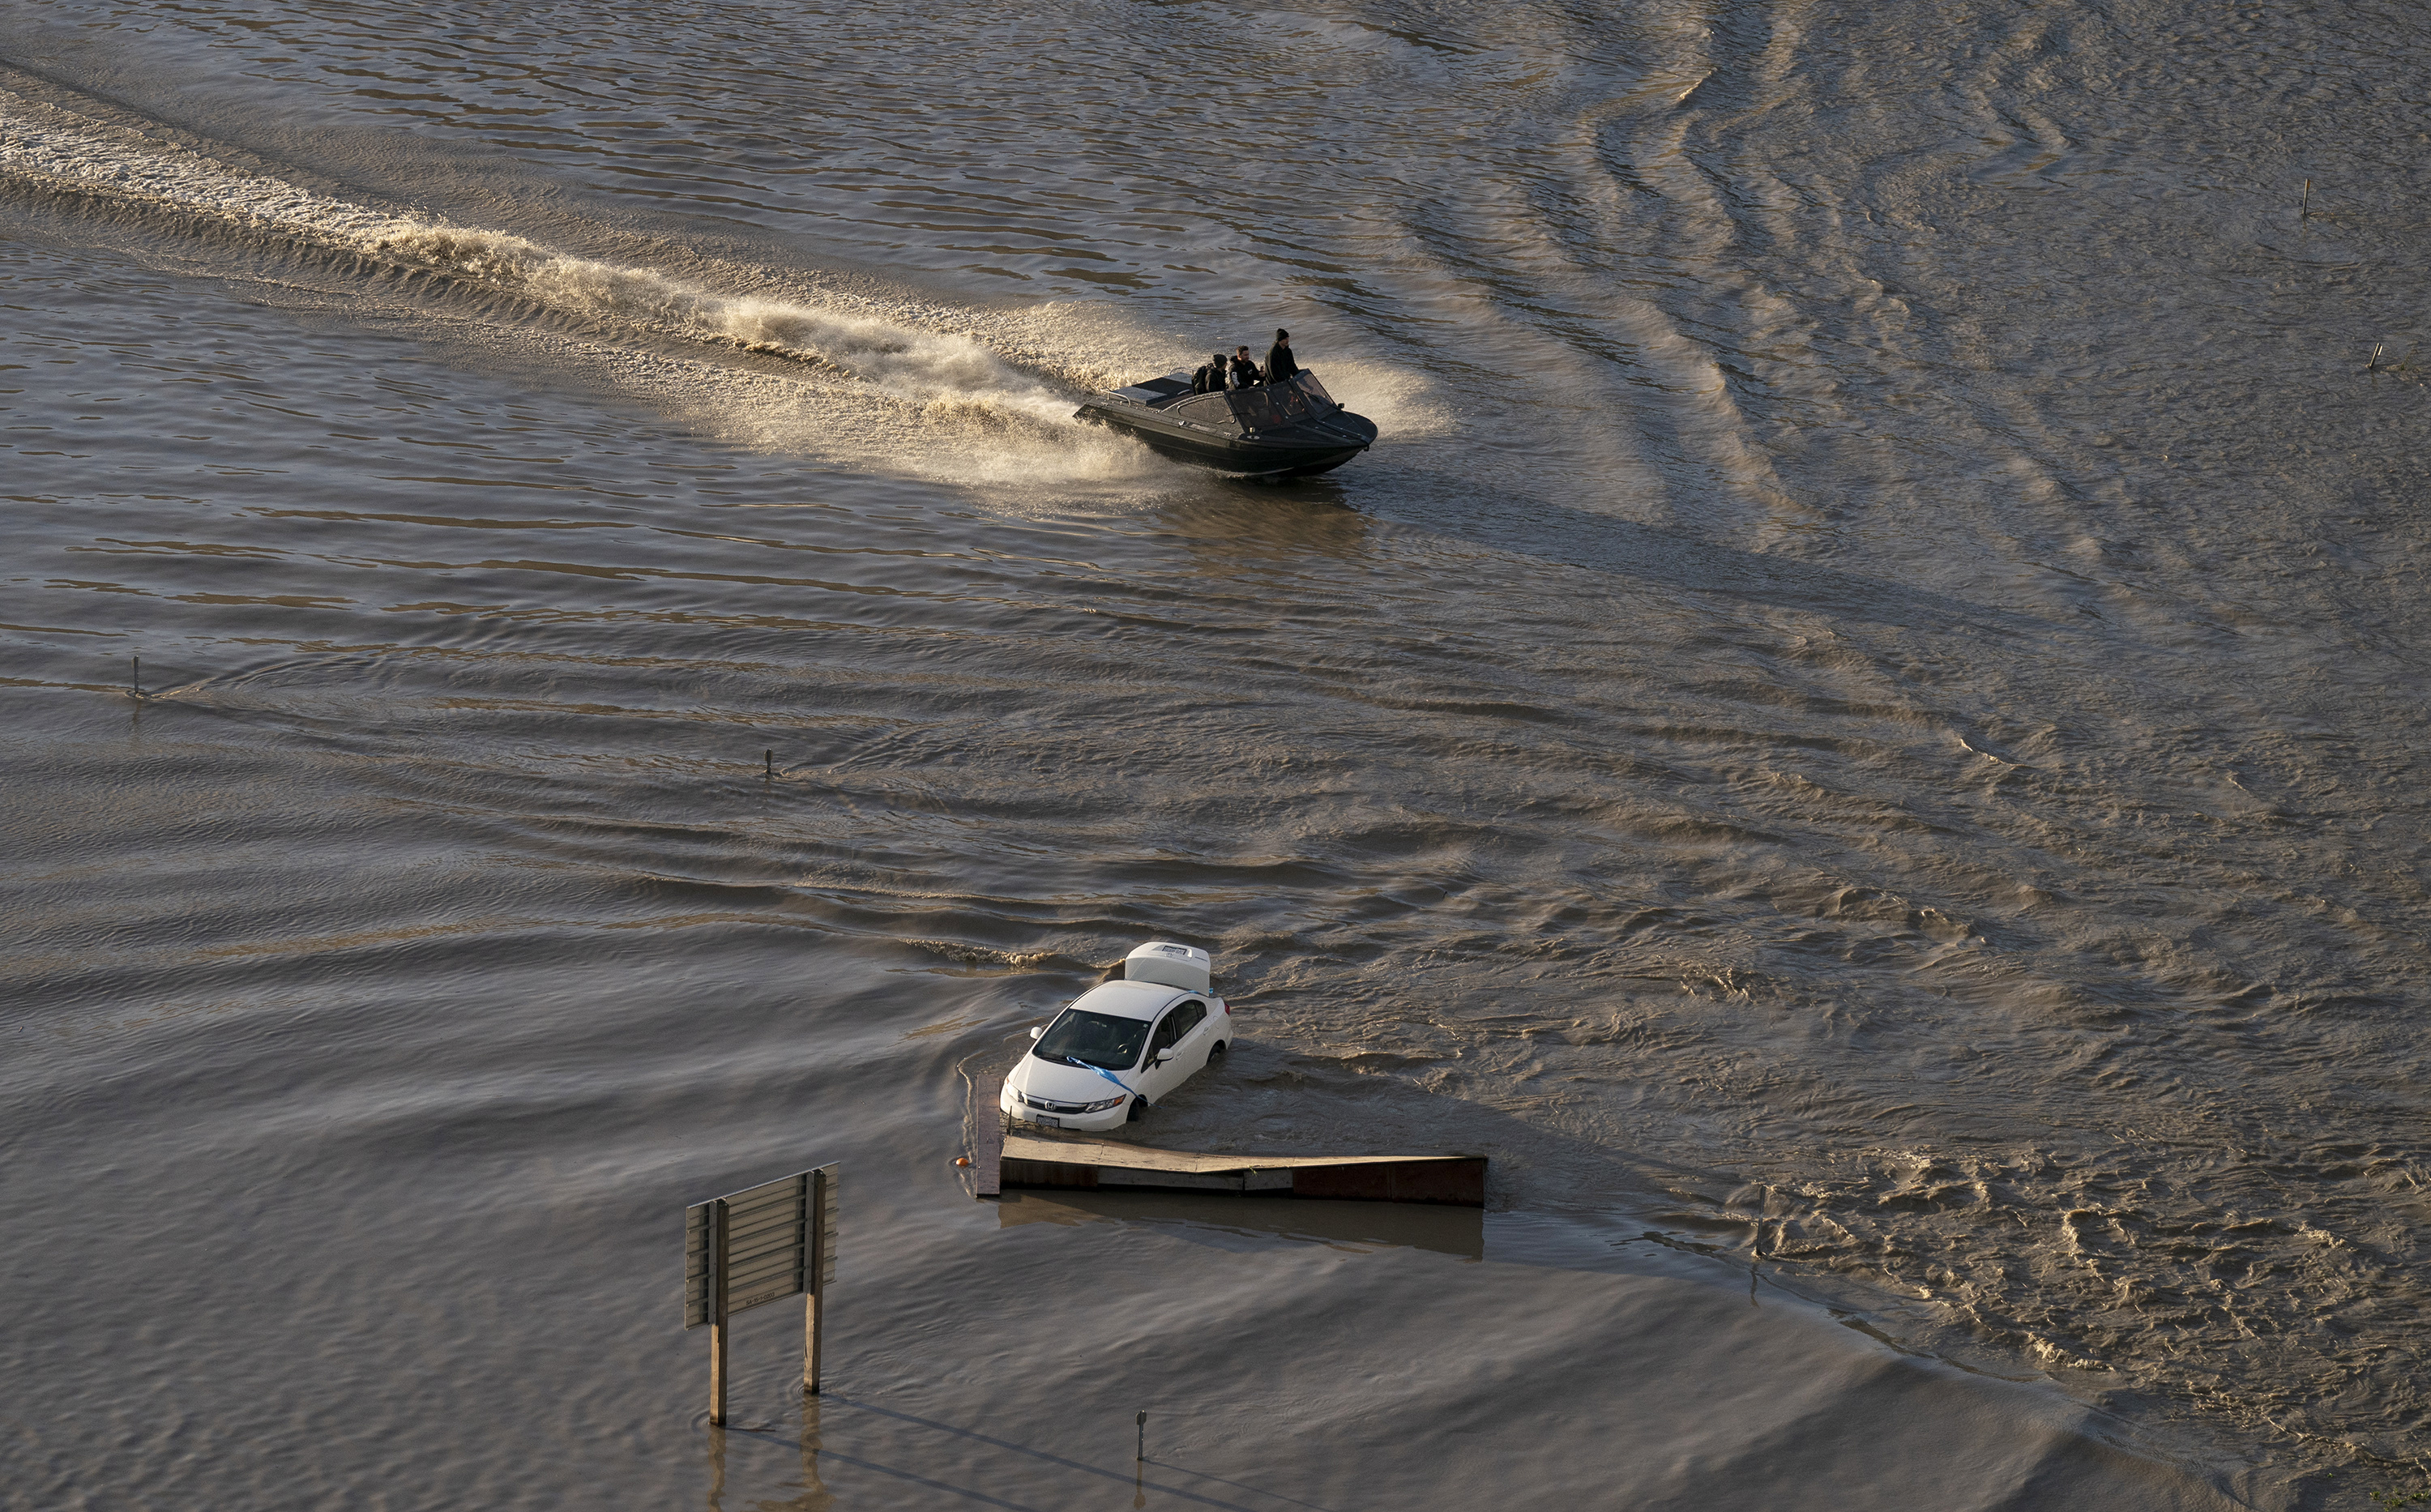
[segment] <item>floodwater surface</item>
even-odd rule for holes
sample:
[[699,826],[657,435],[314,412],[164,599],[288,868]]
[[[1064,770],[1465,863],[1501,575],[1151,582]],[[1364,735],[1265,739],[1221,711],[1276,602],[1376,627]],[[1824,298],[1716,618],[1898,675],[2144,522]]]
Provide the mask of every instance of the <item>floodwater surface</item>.
[[[46,1507],[1319,1508],[2352,1506],[2426,1484],[2426,885],[2423,277],[2430,35],[2406,8],[1374,4],[758,7],[0,0],[0,957],[8,1504]],[[1030,1195],[980,1204],[960,1184],[964,1084],[1135,944],[1169,936],[1212,949],[1239,1042],[1135,1132],[1194,1149],[1478,1151],[1494,1161],[1482,1218]],[[1276,327],[1382,441],[1339,473],[1277,488],[1194,474],[1069,417],[1082,395],[1269,339]],[[683,1206],[822,1161],[841,1161],[844,1236],[821,1400],[803,1408],[796,1302],[743,1317],[732,1428],[707,1427],[705,1340],[679,1328]]]

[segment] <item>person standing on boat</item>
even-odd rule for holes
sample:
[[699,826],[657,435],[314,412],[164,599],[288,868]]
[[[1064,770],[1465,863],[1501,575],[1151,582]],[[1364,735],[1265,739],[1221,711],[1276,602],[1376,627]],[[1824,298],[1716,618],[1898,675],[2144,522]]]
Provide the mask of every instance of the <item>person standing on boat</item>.
[[1203,365],[1193,374],[1192,392],[1198,394],[1220,392],[1225,389],[1230,363],[1224,354],[1219,351],[1211,354],[1209,364]]
[[1289,344],[1289,332],[1279,328],[1275,334],[1275,342],[1269,352],[1266,374],[1267,382],[1283,382],[1295,376],[1300,369],[1294,357]]
[[1262,374],[1249,354],[1249,348],[1245,344],[1238,346],[1231,361],[1230,387],[1237,390],[1255,386],[1263,381]]

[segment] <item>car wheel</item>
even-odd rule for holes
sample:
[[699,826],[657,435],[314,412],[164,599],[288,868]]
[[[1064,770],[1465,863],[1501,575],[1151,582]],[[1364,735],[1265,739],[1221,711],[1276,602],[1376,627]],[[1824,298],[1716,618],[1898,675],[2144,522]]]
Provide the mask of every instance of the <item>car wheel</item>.
[[1219,1040],[1214,1044],[1210,1050],[1206,1064],[1211,1068],[1220,1065],[1226,1052],[1226,1045]]
[[1143,1098],[1135,1097],[1130,1106],[1126,1122],[1138,1122],[1144,1118],[1148,1106],[1147,1100]]

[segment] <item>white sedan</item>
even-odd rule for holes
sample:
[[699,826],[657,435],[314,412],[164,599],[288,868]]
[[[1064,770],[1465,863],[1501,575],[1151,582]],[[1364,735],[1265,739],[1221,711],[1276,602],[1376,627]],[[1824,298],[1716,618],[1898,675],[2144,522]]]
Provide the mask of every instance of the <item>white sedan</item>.
[[1232,1032],[1229,1004],[1209,990],[1208,959],[1205,951],[1160,941],[1133,951],[1124,964],[1125,980],[1105,983],[1076,1000],[1045,1027],[1031,1031],[1034,1043],[1005,1079],[999,1107],[1012,1119],[1049,1128],[1102,1133],[1132,1120],[1224,1052]]

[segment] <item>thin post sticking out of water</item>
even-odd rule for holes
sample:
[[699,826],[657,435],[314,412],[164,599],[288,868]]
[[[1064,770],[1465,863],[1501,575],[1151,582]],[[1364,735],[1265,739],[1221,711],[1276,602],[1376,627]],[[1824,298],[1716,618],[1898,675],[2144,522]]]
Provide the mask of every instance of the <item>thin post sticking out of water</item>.
[[2310,180],[2308,176],[2304,182],[2302,194],[2300,198],[2300,222],[2309,216],[2309,195]]
[[708,1204],[710,1220],[709,1253],[712,1271],[709,1323],[711,1328],[711,1426],[723,1427],[726,1423],[729,1394],[730,1333],[729,1258],[729,1220],[727,1201],[721,1198]]
[[2368,362],[2366,372],[2370,373],[2376,370],[2377,364],[2385,346],[2385,343],[2375,343],[2372,355]]
[[1135,1459],[1145,1462],[1145,1424],[1148,1416],[1144,1410],[1137,1414],[1138,1443]]
[[809,1252],[806,1263],[810,1270],[805,1303],[805,1344],[803,1389],[808,1397],[820,1394],[825,1330],[822,1325],[836,1237],[833,1211],[830,1206],[835,1177],[831,1168],[813,1171],[806,1194],[808,1207]]
[[140,656],[131,657],[131,670],[130,679],[133,697],[140,699],[143,697],[140,678]]
[[773,761],[773,748],[763,751],[764,776],[772,780],[774,775]]

